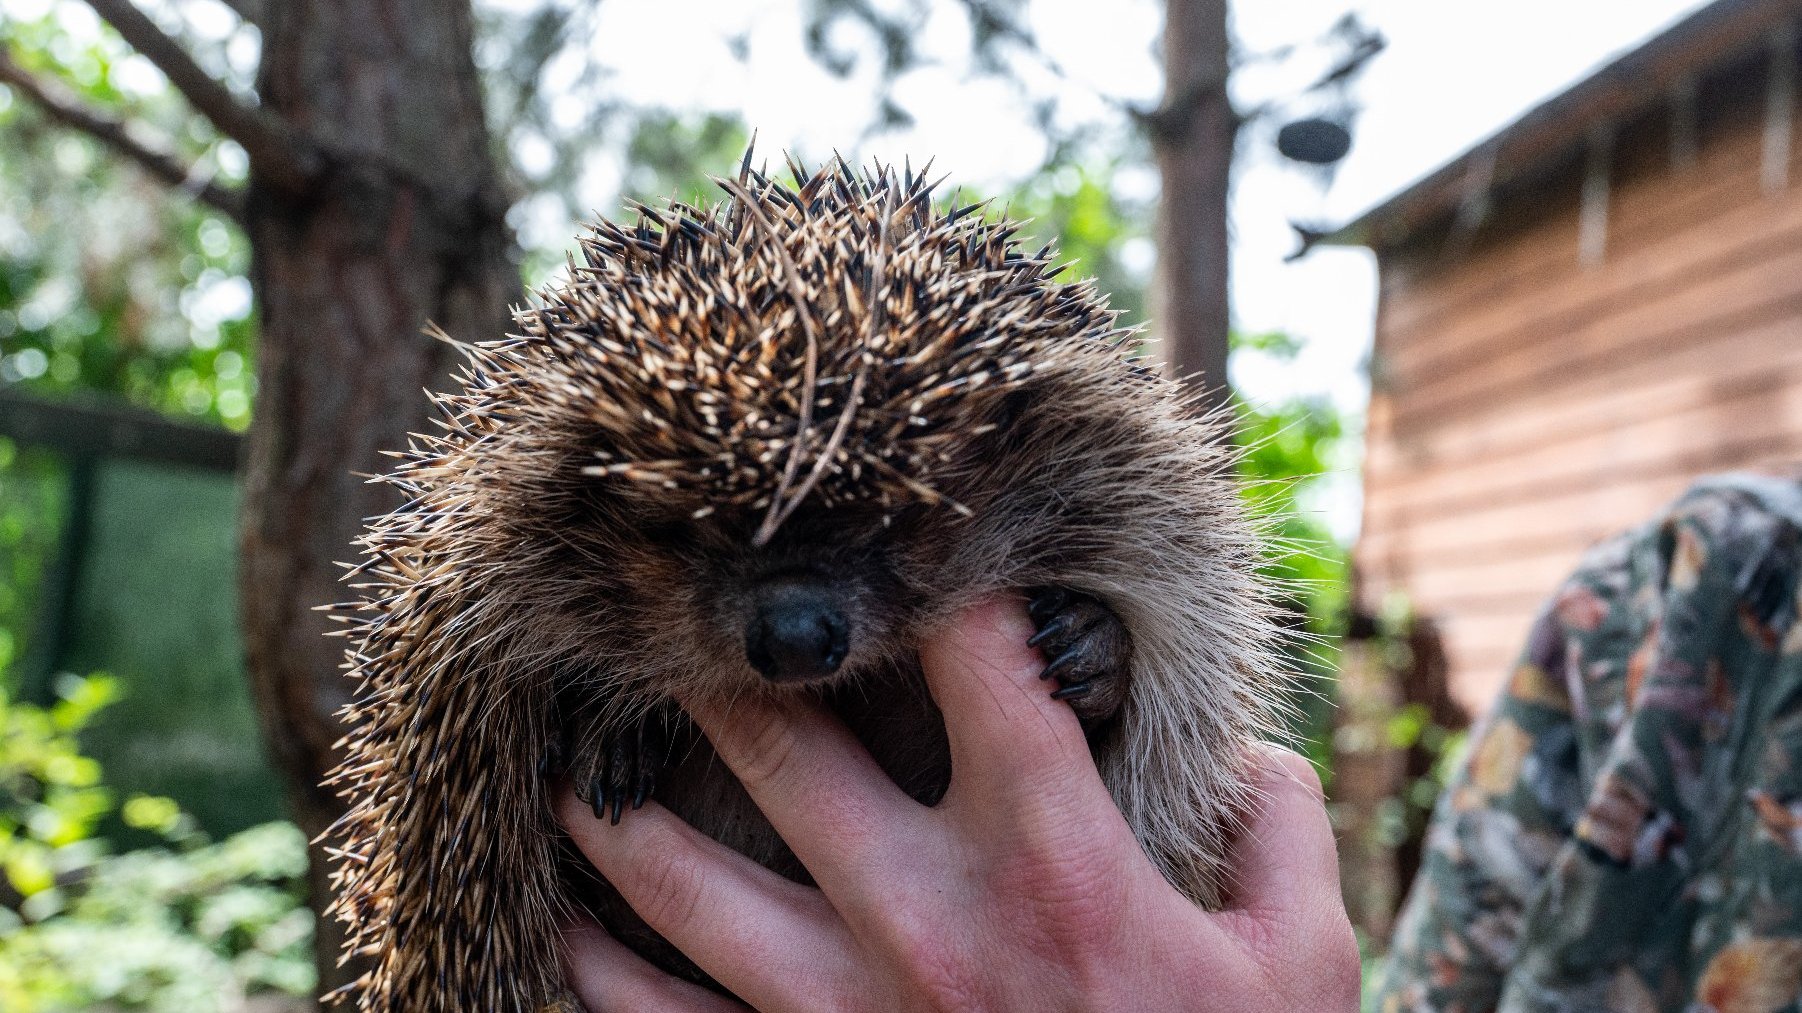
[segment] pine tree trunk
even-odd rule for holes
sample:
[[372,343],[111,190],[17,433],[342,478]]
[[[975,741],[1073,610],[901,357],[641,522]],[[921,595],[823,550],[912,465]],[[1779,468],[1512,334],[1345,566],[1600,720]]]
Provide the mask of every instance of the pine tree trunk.
[[1227,94],[1229,55],[1226,0],[1168,0],[1163,43],[1166,75],[1165,100],[1150,120],[1150,134],[1163,185],[1157,220],[1159,310],[1155,327],[1174,375],[1187,379],[1195,376],[1211,404],[1226,404],[1229,315],[1228,276],[1228,198],[1238,120]]
[[[335,715],[352,690],[339,668],[345,641],[324,636],[330,624],[316,607],[352,597],[333,561],[349,560],[363,519],[397,506],[391,491],[358,476],[387,470],[380,451],[405,447],[408,433],[428,428],[424,388],[441,386],[452,352],[420,331],[431,320],[464,341],[498,337],[507,327],[507,306],[521,297],[502,191],[491,153],[472,53],[472,17],[467,4],[428,0],[290,0],[268,6],[262,21],[264,51],[258,86],[262,104],[319,148],[322,166],[302,189],[269,185],[273,174],[254,163],[247,218],[260,323],[257,399],[248,444],[241,535],[240,595],[250,674],[267,741],[298,823],[313,838],[327,829],[343,809],[337,797],[318,783],[333,763],[341,728]],[[317,947],[323,992],[355,973],[335,966],[342,937],[334,921],[320,920]],[[310,881],[315,911],[328,904],[327,864],[316,847]]]

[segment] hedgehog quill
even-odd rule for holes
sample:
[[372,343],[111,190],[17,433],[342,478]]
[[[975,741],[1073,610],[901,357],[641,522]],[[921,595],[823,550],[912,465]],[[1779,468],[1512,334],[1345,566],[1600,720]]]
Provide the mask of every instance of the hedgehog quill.
[[653,797],[706,834],[801,883],[808,875],[672,701],[808,693],[834,709],[903,790],[930,806],[951,777],[943,724],[920,675],[917,645],[957,609],[998,593],[1024,594],[1055,693],[1081,717],[1100,773],[1142,846],[1170,882],[1199,905],[1217,904],[1229,835],[1248,801],[1244,749],[1270,728],[1283,673],[1256,531],[1241,513],[1218,426],[1178,385],[1135,361],[1130,339],[1091,282],[1062,282],[1051,250],[1023,251],[1017,225],[972,207],[939,206],[923,173],[833,165],[780,183],[746,161],[717,204],[640,207],[636,224],[595,224],[562,281],[517,315],[518,334],[468,347],[436,433],[417,436],[389,477],[407,501],[364,535],[347,666],[360,682],[336,784],[352,805],[335,832],[337,912],[370,970],[343,995],[370,1012],[576,1008],[560,983],[556,925],[584,908],[621,941],[670,972],[711,985],[569,850],[551,814],[556,783],[572,781],[599,819],[619,820]]

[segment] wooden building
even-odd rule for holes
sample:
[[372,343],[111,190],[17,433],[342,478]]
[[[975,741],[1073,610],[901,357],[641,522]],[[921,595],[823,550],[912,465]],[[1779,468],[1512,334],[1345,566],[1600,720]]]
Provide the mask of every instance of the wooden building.
[[1802,140],[1797,135],[1800,0],[1719,0],[1562,93],[1326,240],[1371,247],[1379,256],[1380,292],[1373,360],[1363,530],[1355,555],[1365,604],[1399,591],[1443,630],[1454,698],[1472,712],[1486,706],[1520,648],[1535,610],[1593,541],[1643,520],[1701,474],[1734,469],[1778,470],[1802,460]]

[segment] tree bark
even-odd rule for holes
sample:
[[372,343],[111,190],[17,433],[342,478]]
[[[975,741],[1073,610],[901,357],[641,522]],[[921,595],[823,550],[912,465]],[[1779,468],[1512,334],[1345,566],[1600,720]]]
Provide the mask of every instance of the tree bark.
[[1207,405],[1225,405],[1229,398],[1227,366],[1230,321],[1228,286],[1228,197],[1238,119],[1228,96],[1229,49],[1226,0],[1168,0],[1163,42],[1166,77],[1165,95],[1160,108],[1146,119],[1163,186],[1157,217],[1159,311],[1156,329],[1174,375],[1197,382]]
[[[352,597],[333,561],[350,559],[364,519],[398,505],[389,489],[358,476],[387,470],[381,452],[405,447],[408,433],[428,429],[425,387],[438,388],[447,374],[452,349],[420,333],[431,320],[462,341],[496,338],[506,331],[508,306],[521,297],[504,195],[491,151],[472,52],[472,16],[467,3],[438,0],[290,0],[262,10],[261,105],[318,152],[318,165],[296,189],[290,172],[269,172],[253,155],[246,218],[260,319],[257,398],[247,443],[241,537],[240,598],[251,679],[267,742],[298,824],[315,838],[343,811],[339,799],[319,782],[335,761],[341,729],[336,713],[353,691],[340,669],[345,641],[324,636],[330,624],[316,608]],[[335,966],[342,937],[334,921],[320,920],[317,946],[322,992],[359,973]],[[310,884],[316,912],[331,899],[324,854],[315,847]]]

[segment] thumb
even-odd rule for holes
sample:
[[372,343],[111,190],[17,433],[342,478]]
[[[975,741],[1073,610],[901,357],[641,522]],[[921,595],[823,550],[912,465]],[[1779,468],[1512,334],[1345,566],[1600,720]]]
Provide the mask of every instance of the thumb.
[[1325,808],[1321,784],[1312,764],[1294,752],[1271,745],[1260,745],[1253,750],[1250,773],[1258,798],[1253,814],[1238,836],[1230,855],[1227,910],[1291,924],[1320,925],[1327,919],[1345,920],[1335,839]]
[[1359,949],[1342,899],[1334,840],[1317,775],[1306,760],[1287,750],[1265,745],[1249,757],[1261,803],[1234,846],[1228,908],[1217,918],[1264,972],[1265,980],[1287,982],[1288,1008],[1319,1010],[1357,1010],[1360,970]]

